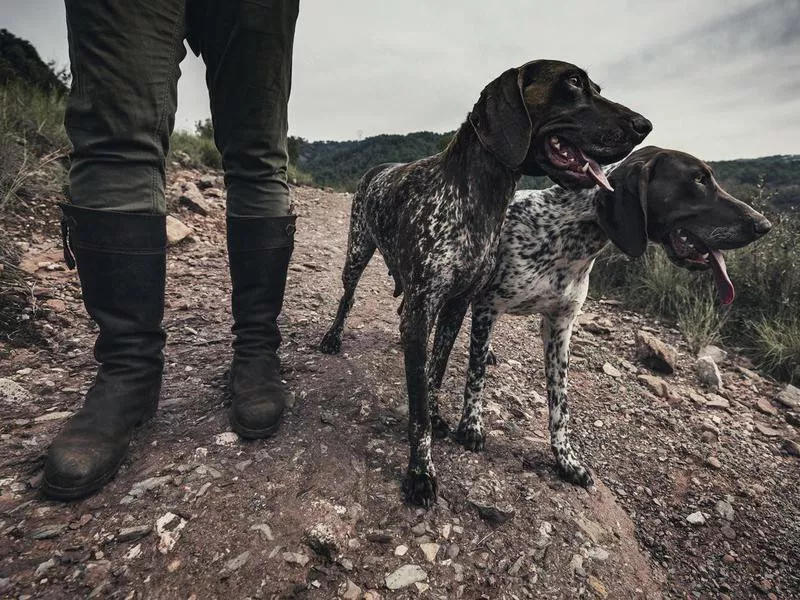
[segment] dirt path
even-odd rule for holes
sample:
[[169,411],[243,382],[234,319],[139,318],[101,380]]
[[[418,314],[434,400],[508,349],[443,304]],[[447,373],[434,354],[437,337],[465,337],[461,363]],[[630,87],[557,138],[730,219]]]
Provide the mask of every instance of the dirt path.
[[[466,453],[452,441],[439,442],[434,451],[441,488],[440,504],[427,512],[403,506],[398,486],[406,464],[405,424],[407,412],[393,288],[379,257],[365,272],[339,357],[324,356],[314,349],[335,309],[346,242],[349,196],[297,188],[298,244],[292,263],[283,324],[285,373],[295,404],[275,439],[247,444],[229,432],[223,400],[224,375],[229,358],[229,282],[226,266],[223,213],[213,187],[204,193],[212,208],[207,217],[181,209],[175,212],[195,233],[170,250],[167,295],[168,364],[161,407],[155,419],[141,430],[118,477],[99,494],[82,502],[63,504],[41,500],[37,491],[44,451],[69,411],[77,409],[93,375],[92,334],[81,306],[76,275],[61,268],[56,235],[31,235],[22,267],[35,273],[38,322],[49,346],[14,348],[0,341],[0,400],[6,417],[0,427],[0,596],[12,598],[478,598],[790,598],[800,596],[800,461],[785,452],[797,435],[798,414],[771,402],[779,388],[729,361],[722,363],[728,409],[716,408],[694,377],[694,358],[675,331],[607,303],[590,302],[587,309],[596,314],[577,333],[571,389],[574,437],[601,482],[593,494],[563,483],[555,476],[547,443],[541,352],[535,319],[506,319],[499,324],[494,342],[501,364],[491,369],[487,389],[490,436],[484,453]],[[667,377],[668,397],[653,396],[637,376],[649,372],[633,363],[633,332],[646,327],[680,350],[677,374]],[[466,340],[463,332],[453,355],[443,394],[444,414],[455,424],[466,362]],[[173,178],[174,197],[182,181],[196,181],[200,175],[186,170]],[[699,510],[705,523],[692,526],[686,518]],[[756,401],[765,400],[776,414],[761,414]],[[602,370],[607,361],[621,372],[615,377]]]

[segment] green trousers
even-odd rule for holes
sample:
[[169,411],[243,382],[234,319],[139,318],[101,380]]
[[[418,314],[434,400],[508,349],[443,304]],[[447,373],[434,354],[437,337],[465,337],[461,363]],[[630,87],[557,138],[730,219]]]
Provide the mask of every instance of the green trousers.
[[73,81],[64,123],[73,147],[70,175],[70,201],[79,207],[126,212],[165,214],[165,160],[175,119],[179,65],[186,53],[183,40],[204,60],[216,144],[223,157],[229,217],[267,217],[288,215],[289,195],[286,180],[287,156],[287,105],[290,94],[293,40],[299,0],[65,0]]

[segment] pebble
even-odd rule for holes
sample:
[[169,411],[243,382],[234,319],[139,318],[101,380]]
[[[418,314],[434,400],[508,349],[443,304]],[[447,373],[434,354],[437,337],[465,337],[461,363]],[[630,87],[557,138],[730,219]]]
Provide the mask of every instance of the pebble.
[[609,558],[610,554],[608,551],[603,548],[599,547],[594,547],[589,549],[587,553],[589,558],[595,560],[601,561],[605,561]]
[[311,558],[306,555],[301,553],[289,552],[284,552],[282,555],[283,559],[288,563],[292,564],[296,564],[302,567],[308,563]]
[[452,543],[447,546],[446,554],[447,558],[453,560],[457,558],[460,553],[460,548],[456,543]]
[[579,554],[573,554],[570,561],[568,567],[571,573],[580,577],[584,577],[586,575],[585,571],[583,567],[583,556]]
[[800,444],[796,441],[787,438],[783,440],[782,445],[783,450],[788,454],[796,457],[800,457]]
[[250,558],[250,551],[246,551],[225,562],[223,568],[220,572],[220,576],[225,577],[238,570],[248,562]]
[[602,599],[608,598],[608,592],[604,585],[600,580],[590,574],[587,579],[587,583],[596,594]]
[[732,506],[729,501],[723,500],[718,500],[715,505],[715,511],[717,515],[724,519],[728,521],[733,521],[734,517],[734,510]]
[[147,535],[152,531],[152,526],[148,524],[141,525],[123,528],[119,529],[115,539],[118,542],[134,541]]
[[772,416],[778,416],[778,411],[766,398],[762,398],[758,400],[756,405],[759,411],[765,414]]
[[51,568],[56,565],[56,560],[53,558],[51,558],[39,564],[36,569],[34,573],[34,578],[38,579],[45,575],[47,571]]
[[715,469],[720,469],[722,468],[722,464],[719,459],[715,456],[711,455],[713,456],[709,456],[706,460],[706,464],[710,466]]
[[398,590],[418,582],[422,582],[426,581],[428,577],[426,572],[418,565],[414,564],[408,564],[400,567],[385,578],[385,584],[388,589],[393,590]]
[[701,511],[696,511],[685,518],[691,524],[697,526],[703,525],[706,523],[706,519],[704,515]]
[[[789,383],[776,397],[776,401],[787,408],[793,409],[800,408],[800,389]],[[1,398],[1,391],[0,396]]]
[[440,548],[440,544],[436,543],[424,543],[420,544],[420,548],[428,561],[432,563],[435,562],[436,557]]
[[47,525],[40,528],[31,533],[31,538],[35,540],[42,540],[51,539],[57,537],[63,533],[67,526],[62,524],[57,525]]
[[158,550],[164,555],[173,549],[187,523],[185,519],[171,512],[167,512],[156,521],[156,531],[159,536]]
[[333,531],[327,524],[317,524],[306,532],[305,540],[308,546],[318,554],[326,557],[331,558],[338,553],[338,544]]
[[61,420],[71,417],[73,413],[72,411],[56,411],[52,412],[49,412],[34,418],[34,423],[40,423],[52,421]]
[[707,430],[702,432],[701,437],[701,441],[707,444],[712,444],[717,443],[718,435],[711,431]]
[[602,367],[603,372],[612,377],[617,378],[622,377],[622,372],[608,362],[605,362]]
[[408,551],[408,546],[401,544],[396,547],[394,551],[394,555],[397,556],[404,556]]
[[707,387],[713,389],[718,390],[723,387],[722,375],[716,363],[712,357],[705,355],[699,357],[696,362],[695,367],[700,382]]
[[28,391],[16,382],[10,379],[0,378],[0,405],[5,404],[17,404],[30,402],[33,399]]
[[172,475],[164,475],[166,476],[152,477],[142,481],[134,483],[131,489],[128,493],[128,495],[136,497],[143,495],[145,492],[156,489],[172,481]]
[[730,402],[725,398],[717,394],[711,393],[707,395],[707,399],[706,406],[710,408],[715,408],[726,409],[730,408]]
[[762,434],[768,437],[773,437],[781,435],[781,431],[758,422],[755,422],[754,425],[757,430]]
[[597,544],[604,540],[607,537],[608,533],[600,524],[588,518],[582,514],[573,520],[583,532],[590,538],[593,543]]
[[415,536],[419,536],[425,534],[427,529],[427,526],[425,522],[420,522],[412,526],[411,531]]
[[231,431],[227,431],[216,435],[214,438],[215,445],[224,446],[235,446],[239,443],[239,438],[236,433]]
[[639,381],[647,386],[655,395],[667,398],[670,394],[669,385],[661,378],[657,376],[643,374],[636,377]]
[[348,578],[339,588],[339,596],[344,600],[360,600],[362,596],[362,589],[358,586]]
[[594,427],[599,428],[603,427],[604,424],[602,420],[597,420],[593,422]]
[[468,500],[469,504],[476,508],[480,516],[486,521],[495,524],[502,524],[515,516],[515,509],[510,505],[503,507],[477,502],[472,500]]
[[250,527],[250,531],[257,531],[268,541],[274,541],[274,536],[270,527],[268,524],[257,524]]
[[140,543],[132,546],[124,556],[125,560],[133,560],[139,557],[142,553],[142,547]]

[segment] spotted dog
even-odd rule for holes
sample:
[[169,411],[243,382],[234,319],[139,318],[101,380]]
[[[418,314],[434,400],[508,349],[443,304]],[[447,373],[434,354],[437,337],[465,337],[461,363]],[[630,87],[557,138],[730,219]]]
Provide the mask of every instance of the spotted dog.
[[[495,262],[497,240],[507,207],[521,174],[546,174],[560,184],[575,189],[607,184],[601,166],[622,158],[649,133],[652,124],[644,117],[602,97],[599,89],[578,66],[558,61],[538,60],[506,71],[488,85],[444,152],[411,163],[379,165],[364,175],[353,198],[347,255],[342,277],[344,290],[335,319],[319,345],[323,353],[339,352],[342,332],[359,278],[376,249],[380,250],[395,282],[395,295],[404,294],[400,312],[409,407],[409,464],[403,487],[406,500],[413,504],[428,506],[436,500],[437,484],[431,453],[432,430],[447,432],[447,425],[438,415],[435,399],[453,342],[474,294],[488,282]],[[436,330],[430,361],[427,344],[435,322]]]
[[568,481],[589,487],[594,481],[572,447],[568,435],[567,376],[570,338],[576,317],[586,299],[590,273],[596,256],[610,242],[633,258],[643,255],[649,240],[661,245],[673,262],[683,268],[712,270],[721,301],[727,305],[734,299],[734,288],[727,274],[722,250],[743,247],[769,231],[771,225],[765,217],[719,187],[709,166],[697,158],[678,151],[649,147],[636,151],[607,174],[614,191],[602,188],[574,191],[554,187],[539,191],[519,191],[510,203],[500,236],[497,265],[490,282],[473,301],[469,364],[462,417],[455,437],[469,450],[481,450],[485,442],[481,400],[492,327],[501,314],[522,315],[541,313],[551,446],[560,474]]

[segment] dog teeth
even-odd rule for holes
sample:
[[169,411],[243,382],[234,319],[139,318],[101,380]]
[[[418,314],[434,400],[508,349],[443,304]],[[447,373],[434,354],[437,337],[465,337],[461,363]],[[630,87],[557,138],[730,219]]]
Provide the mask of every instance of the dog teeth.
[[581,170],[583,173],[587,173],[590,167],[589,163],[587,161],[582,168]]
[[683,242],[688,242],[688,237],[686,236],[680,236],[680,240]]

